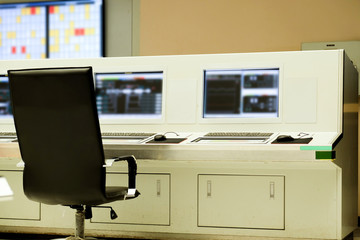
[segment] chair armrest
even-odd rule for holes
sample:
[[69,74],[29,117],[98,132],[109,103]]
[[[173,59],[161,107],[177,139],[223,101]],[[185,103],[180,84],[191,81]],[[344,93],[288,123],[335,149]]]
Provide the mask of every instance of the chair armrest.
[[103,167],[112,167],[112,166],[115,161],[115,159],[105,159],[105,165],[104,163]]
[[102,166],[107,167],[111,167],[114,162],[121,161],[127,161],[128,163],[128,188],[130,189],[134,189],[136,192],[136,183],[137,167],[136,158],[132,155],[127,155],[129,156],[124,156],[116,157],[112,159],[109,159],[105,160],[105,163],[107,163]]

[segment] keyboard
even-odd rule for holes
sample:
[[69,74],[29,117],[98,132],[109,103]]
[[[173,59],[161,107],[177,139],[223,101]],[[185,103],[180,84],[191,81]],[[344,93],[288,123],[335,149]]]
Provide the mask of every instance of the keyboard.
[[206,134],[205,133],[204,137],[270,137],[273,133],[254,132],[253,132],[210,132]]
[[149,137],[154,135],[157,133],[153,133],[137,132],[103,132],[101,133],[102,137],[108,138],[108,137],[112,138],[127,137]]

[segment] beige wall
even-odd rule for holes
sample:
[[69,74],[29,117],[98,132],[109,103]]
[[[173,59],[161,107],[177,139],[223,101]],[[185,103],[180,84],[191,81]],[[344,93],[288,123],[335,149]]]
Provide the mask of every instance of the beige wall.
[[142,0],[140,8],[140,55],[196,54],[205,53],[254,52],[300,50],[301,42],[322,41],[348,41],[360,39],[360,0],[245,0]]

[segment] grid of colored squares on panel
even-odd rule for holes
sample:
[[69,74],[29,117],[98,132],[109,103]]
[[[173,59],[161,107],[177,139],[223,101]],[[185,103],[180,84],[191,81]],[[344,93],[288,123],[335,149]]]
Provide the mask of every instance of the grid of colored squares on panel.
[[99,57],[103,56],[102,9],[103,7],[102,0],[74,0],[70,1],[35,2],[12,4],[0,4],[0,59],[29,59],[52,58],[80,58]]
[[45,7],[38,6],[36,7],[18,7],[0,8],[0,53],[1,59],[19,59],[42,58],[46,57],[46,28],[44,19],[46,19],[46,15]]

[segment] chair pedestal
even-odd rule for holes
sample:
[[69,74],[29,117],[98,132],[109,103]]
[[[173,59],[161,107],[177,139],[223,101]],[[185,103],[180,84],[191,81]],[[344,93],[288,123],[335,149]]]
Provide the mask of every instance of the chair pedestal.
[[75,216],[75,222],[76,226],[75,233],[75,238],[77,238],[84,239],[84,235],[85,219],[85,210],[83,209],[77,209]]
[[80,207],[73,207],[76,209],[75,218],[75,236],[70,236],[65,239],[66,240],[85,240],[84,232],[85,222],[85,211],[83,207],[82,206]]

